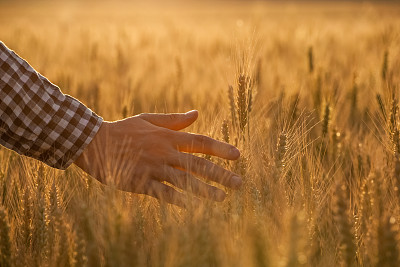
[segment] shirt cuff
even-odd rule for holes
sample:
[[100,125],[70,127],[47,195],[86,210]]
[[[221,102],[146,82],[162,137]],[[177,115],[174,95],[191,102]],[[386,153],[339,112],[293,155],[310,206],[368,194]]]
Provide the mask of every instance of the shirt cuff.
[[[71,134],[70,136],[74,135],[75,141],[68,146],[68,140],[65,140],[62,147],[58,152],[63,156],[59,158],[55,157],[57,160],[54,165],[48,164],[52,167],[64,170],[74,163],[78,157],[82,154],[85,149],[91,142],[96,135],[103,121],[103,119],[83,104],[73,97],[67,96],[67,98],[71,98],[79,106],[78,111],[74,114],[73,119],[69,126],[67,126],[66,131],[68,132],[68,128],[70,128]],[[73,122],[76,122],[74,130],[71,126]]]

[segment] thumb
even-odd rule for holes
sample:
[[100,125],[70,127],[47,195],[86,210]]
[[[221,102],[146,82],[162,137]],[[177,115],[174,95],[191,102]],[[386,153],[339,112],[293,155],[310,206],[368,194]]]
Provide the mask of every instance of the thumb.
[[198,115],[198,111],[197,110],[193,110],[186,113],[159,114],[155,113],[144,113],[139,115],[139,117],[157,126],[170,129],[173,130],[181,130],[189,126],[190,125],[197,119]]

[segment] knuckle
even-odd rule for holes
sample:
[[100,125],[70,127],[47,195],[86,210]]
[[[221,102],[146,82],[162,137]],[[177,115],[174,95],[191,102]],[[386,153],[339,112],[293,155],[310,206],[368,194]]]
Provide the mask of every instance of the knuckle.
[[196,137],[195,137],[197,142],[201,145],[203,146],[210,142],[210,139],[212,138],[202,135],[196,135]]
[[179,155],[176,151],[177,150],[173,150],[168,152],[164,159],[166,163],[174,165],[178,165],[181,161],[181,159]]
[[166,128],[165,128],[159,127],[161,128],[157,128],[156,133],[157,131],[157,135],[159,135],[163,137],[167,137],[169,134],[169,133]]
[[172,134],[171,130],[164,128],[161,127],[157,129],[157,133],[156,133],[159,137],[164,139],[164,141],[169,140],[171,141],[173,138],[173,132]]
[[194,168],[200,173],[208,174],[213,175],[215,172],[215,165],[206,159],[202,158],[196,158],[194,164],[193,168]]
[[179,115],[177,114],[169,114],[168,117],[171,121],[175,121],[179,119]]
[[194,164],[199,166],[206,165],[207,161],[205,159],[198,157],[194,156],[191,161],[193,162],[191,163],[195,163]]

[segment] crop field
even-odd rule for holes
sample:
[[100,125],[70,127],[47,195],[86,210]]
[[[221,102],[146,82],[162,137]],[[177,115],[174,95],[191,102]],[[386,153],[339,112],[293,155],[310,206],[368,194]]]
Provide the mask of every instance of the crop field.
[[239,190],[225,189],[228,197],[222,202],[202,201],[201,205],[182,209],[147,196],[118,191],[111,185],[105,186],[73,165],[65,171],[53,169],[37,161],[0,147],[0,266],[356,266],[400,266],[400,109],[400,5],[395,2],[352,2],[184,1],[180,2],[158,1],[74,1],[28,2],[0,1],[0,39],[64,92],[77,98],[106,120],[116,120],[146,112],[175,113],[198,109],[199,119],[185,131],[203,134],[237,146],[242,155],[236,162],[205,155],[198,155],[243,176],[243,185]]

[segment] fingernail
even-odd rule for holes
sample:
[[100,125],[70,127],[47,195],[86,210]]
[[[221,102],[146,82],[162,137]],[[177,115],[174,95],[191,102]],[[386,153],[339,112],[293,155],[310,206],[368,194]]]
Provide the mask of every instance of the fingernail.
[[231,180],[232,187],[235,188],[239,188],[242,184],[242,179],[238,176],[233,176]]
[[216,201],[222,202],[225,198],[226,196],[225,192],[221,191],[217,191],[215,195]]
[[233,147],[230,149],[230,153],[232,157],[237,158],[240,156],[240,152],[237,148]]
[[197,110],[193,110],[186,112],[186,116],[187,115],[191,117],[194,116],[197,112]]

